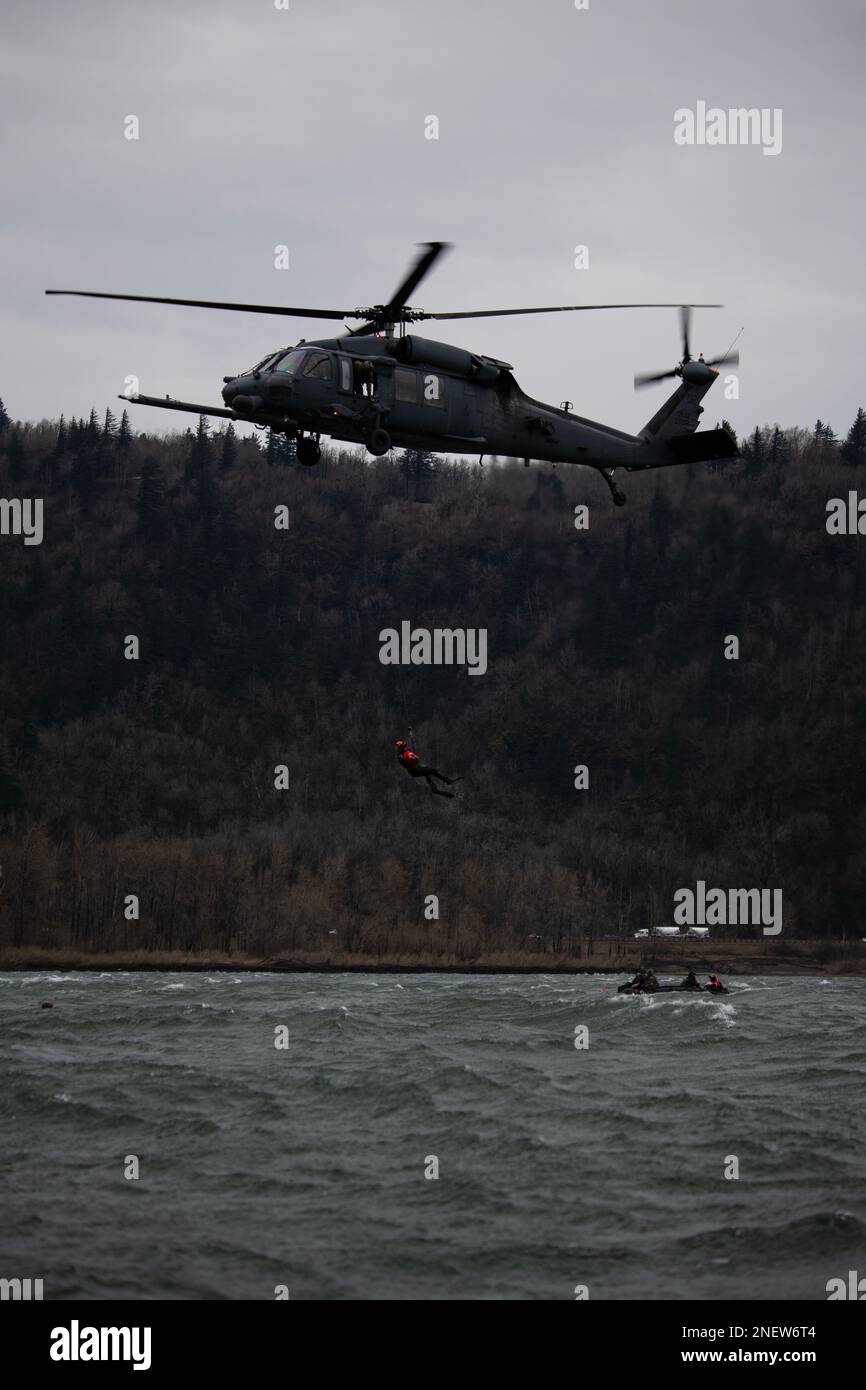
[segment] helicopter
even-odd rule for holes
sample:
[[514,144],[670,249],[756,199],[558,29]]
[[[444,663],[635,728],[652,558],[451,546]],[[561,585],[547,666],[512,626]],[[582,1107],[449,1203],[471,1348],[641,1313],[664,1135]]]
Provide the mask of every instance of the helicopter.
[[[460,454],[494,455],[593,467],[603,477],[617,506],[627,501],[614,478],[617,468],[630,472],[738,456],[737,444],[725,428],[695,433],[702,411],[701,400],[719,376],[718,367],[739,361],[736,351],[708,360],[690,354],[690,315],[693,308],[717,308],[721,305],[631,304],[590,304],[432,313],[411,307],[407,301],[450,243],[426,242],[388,302],[351,310],[291,307],[87,291],[45,290],[46,294],[132,301],[260,314],[343,321],[346,332],[337,337],[305,341],[273,351],[247,371],[223,377],[222,408],[139,394],[120,395],[131,403],[241,421],[280,432],[295,440],[297,462],[312,467],[320,460],[322,435],[364,446],[373,456],[383,456],[394,446]],[[518,386],[510,363],[406,331],[420,321],[636,308],[680,308],[682,359],[670,370],[635,377],[635,387],[675,378],[678,385],[637,437],[572,413],[571,401],[555,406],[531,398]],[[361,321],[349,329],[345,320]]]

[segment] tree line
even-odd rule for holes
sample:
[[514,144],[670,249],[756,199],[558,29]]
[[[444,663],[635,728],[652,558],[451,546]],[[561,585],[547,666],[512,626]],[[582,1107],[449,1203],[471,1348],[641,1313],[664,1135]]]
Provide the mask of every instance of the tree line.
[[[163,437],[133,430],[126,412],[35,424],[14,423],[0,404],[0,493],[44,499],[44,543],[31,547],[2,535],[0,662],[0,944],[111,949],[247,950],[267,955],[294,948],[405,953],[434,945],[460,954],[561,948],[671,920],[674,891],[702,879],[714,887],[781,887],[786,936],[858,937],[866,879],[864,606],[866,581],[862,541],[826,534],[825,504],[866,480],[866,414],[860,409],[843,442],[820,420],[813,431],[760,426],[743,441],[742,458],[627,478],[628,507],[612,509],[603,482],[589,469],[438,459],[420,450],[378,460],[331,446],[317,469],[301,468],[284,436],[243,437],[208,424]],[[420,628],[486,628],[489,671],[477,679],[458,667],[382,666],[378,633],[405,620]],[[397,766],[392,743],[411,725],[424,759],[466,778],[454,803],[432,797]],[[738,636],[739,660],[725,659],[727,636]],[[277,789],[275,768],[287,768],[288,789]],[[579,505],[588,507],[588,527],[574,526]],[[127,660],[129,635],[138,639],[138,660]]]

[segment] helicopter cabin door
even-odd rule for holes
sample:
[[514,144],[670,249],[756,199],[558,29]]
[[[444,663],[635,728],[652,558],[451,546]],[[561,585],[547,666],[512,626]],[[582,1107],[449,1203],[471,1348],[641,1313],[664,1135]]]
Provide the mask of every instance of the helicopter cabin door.
[[393,387],[392,432],[418,437],[445,435],[448,429],[448,387],[453,384],[442,372],[398,366],[393,370]]
[[342,395],[351,395],[360,404],[372,403],[379,406],[384,410],[389,410],[393,403],[393,380],[391,364],[380,357],[352,357],[342,354],[339,359],[339,388]]

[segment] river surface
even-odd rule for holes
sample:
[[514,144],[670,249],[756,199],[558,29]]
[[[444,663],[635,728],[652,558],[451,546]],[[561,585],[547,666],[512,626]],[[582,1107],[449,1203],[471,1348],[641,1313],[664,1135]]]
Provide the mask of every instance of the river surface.
[[[736,978],[726,999],[693,996],[617,997],[621,976],[42,973],[0,975],[0,1277],[43,1278],[45,1299],[272,1299],[281,1285],[292,1299],[571,1300],[582,1285],[591,1299],[825,1299],[827,1279],[866,1269],[866,987],[857,978]],[[575,1028],[588,1028],[588,1047],[575,1048]]]

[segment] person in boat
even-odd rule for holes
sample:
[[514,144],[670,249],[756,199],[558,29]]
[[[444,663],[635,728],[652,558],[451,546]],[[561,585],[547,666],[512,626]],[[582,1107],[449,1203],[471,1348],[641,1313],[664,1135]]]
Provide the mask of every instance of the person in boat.
[[708,982],[704,989],[708,992],[713,992],[717,993],[726,992],[725,988],[716,974],[710,974],[708,978]]
[[647,977],[646,971],[639,969],[634,978],[628,982],[627,988],[632,989],[642,989],[645,985]]
[[700,983],[697,979],[694,971],[689,971],[686,977],[681,983],[680,988],[686,990],[698,990],[701,988]]
[[455,794],[436,787],[433,783],[434,778],[450,786],[459,781],[460,777],[448,777],[435,768],[422,763],[417,754],[411,746],[411,730],[410,740],[396,739],[395,746],[398,762],[402,765],[412,778],[424,778],[433,794],[453,798]]
[[653,971],[651,969],[647,972],[643,988],[647,991],[654,991],[659,989],[659,983]]

